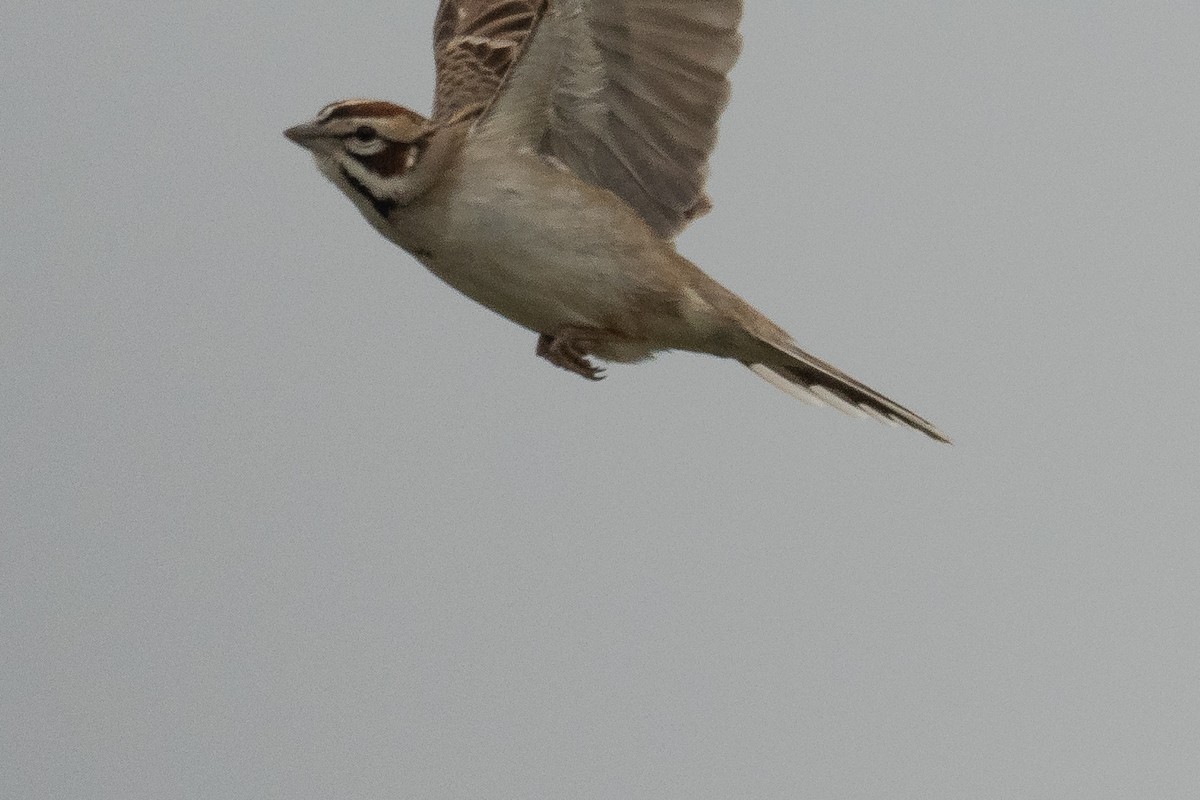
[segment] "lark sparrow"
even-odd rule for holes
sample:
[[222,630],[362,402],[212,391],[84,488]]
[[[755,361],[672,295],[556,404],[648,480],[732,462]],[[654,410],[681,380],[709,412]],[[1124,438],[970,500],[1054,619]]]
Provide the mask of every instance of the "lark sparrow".
[[375,228],[460,292],[538,334],[536,353],[556,365],[593,380],[602,376],[592,359],[634,363],[673,348],[736,359],[768,381],[802,400],[920,430],[938,441],[949,441],[932,424],[797,346],[787,333],[677,252],[672,237],[711,206],[703,188],[717,123],[729,95],[728,72],[740,51],[741,0],[441,0],[435,23],[436,95],[432,119],[385,101],[353,99],[326,105],[312,121],[286,130],[285,136],[311,151],[321,172],[346,194]]

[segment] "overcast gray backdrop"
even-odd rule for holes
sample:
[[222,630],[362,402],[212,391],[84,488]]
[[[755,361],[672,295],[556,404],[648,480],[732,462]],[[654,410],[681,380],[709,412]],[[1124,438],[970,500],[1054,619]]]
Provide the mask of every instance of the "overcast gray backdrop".
[[0,370],[0,796],[7,798],[1194,798],[1200,790],[1200,379],[1200,11],[1195,4],[1144,2],[753,2],[710,182],[717,209],[680,239],[680,249],[792,330],[801,343],[935,421],[958,446],[800,405],[731,363],[675,354],[589,384],[533,357],[534,337],[453,293],[375,233],[280,132],[341,96],[381,96],[429,109],[433,3],[12,2],[8,3],[0,48]]

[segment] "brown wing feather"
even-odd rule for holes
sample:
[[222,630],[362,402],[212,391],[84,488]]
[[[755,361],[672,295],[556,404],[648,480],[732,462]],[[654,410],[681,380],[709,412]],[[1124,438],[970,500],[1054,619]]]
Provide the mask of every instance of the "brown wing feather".
[[704,190],[708,158],[716,139],[717,122],[730,94],[726,75],[738,56],[741,42],[737,30],[742,10],[742,0],[552,0],[544,22],[538,28],[495,106],[496,128],[540,147],[584,180],[614,192],[632,206],[658,234],[670,238],[711,206]]
[[477,115],[491,103],[509,71],[519,58],[525,43],[545,8],[546,0],[442,0],[434,23],[434,49],[436,76],[436,88],[433,117],[435,121]]

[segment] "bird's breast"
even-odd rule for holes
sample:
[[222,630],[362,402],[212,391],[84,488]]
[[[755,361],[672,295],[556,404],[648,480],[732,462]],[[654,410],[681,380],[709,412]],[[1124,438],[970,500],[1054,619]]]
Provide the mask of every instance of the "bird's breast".
[[396,213],[403,246],[443,280],[466,295],[529,329],[545,332],[565,325],[610,328],[632,325],[645,313],[645,303],[662,309],[672,288],[671,260],[676,257],[671,245],[658,239],[630,209],[613,196],[530,156],[501,157],[467,153],[455,174],[425,200]]

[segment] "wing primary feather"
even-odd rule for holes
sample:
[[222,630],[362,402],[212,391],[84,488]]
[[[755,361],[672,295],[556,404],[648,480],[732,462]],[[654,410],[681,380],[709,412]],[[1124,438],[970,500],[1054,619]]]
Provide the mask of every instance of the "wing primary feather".
[[503,77],[479,124],[500,136],[511,138],[515,147],[535,147],[557,159],[581,179],[614,193],[631,206],[662,238],[671,238],[711,206],[704,189],[708,157],[716,141],[717,121],[729,98],[728,73],[741,48],[737,27],[743,9],[739,0],[555,0],[540,6],[530,34],[524,38],[516,62]]

